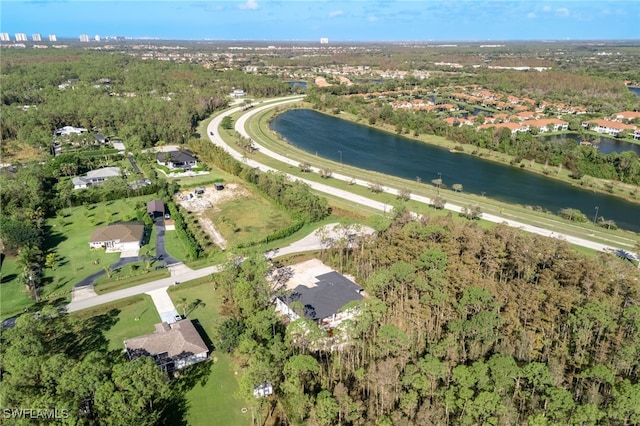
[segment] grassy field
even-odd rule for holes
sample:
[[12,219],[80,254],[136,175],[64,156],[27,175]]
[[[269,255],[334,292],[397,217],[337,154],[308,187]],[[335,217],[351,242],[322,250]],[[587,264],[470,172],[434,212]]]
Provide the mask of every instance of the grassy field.
[[26,308],[33,305],[34,302],[26,291],[25,286],[19,282],[18,277],[21,272],[20,268],[17,264],[16,259],[12,257],[6,257],[3,262],[0,277],[0,319],[5,319],[17,313],[21,312]]
[[104,336],[108,341],[108,350],[124,350],[123,341],[130,338],[154,332],[155,328],[154,325],[160,322],[160,318],[150,296],[146,295],[138,295],[112,303],[98,306],[94,308],[84,310],[70,314],[84,320],[95,317],[104,316],[114,323],[104,332]]
[[[95,285],[94,289],[97,294],[103,294],[149,282],[164,278],[168,278],[170,275],[169,269],[164,268],[156,270],[154,265],[150,269],[146,269],[144,261],[126,265],[111,272],[110,279],[106,274],[97,279]],[[137,269],[133,270],[130,268],[133,264]]]
[[[135,220],[135,205],[149,200],[154,196],[144,196],[99,203],[87,206],[81,206],[60,210],[58,216],[46,219],[47,235],[45,242],[45,251],[57,254],[56,268],[45,268],[40,293],[42,300],[57,304],[69,301],[71,288],[79,281],[87,276],[99,271],[119,259],[119,253],[107,253],[103,250],[91,250],[88,245],[89,239],[96,228],[120,221]],[[7,258],[3,266],[0,305],[2,318],[11,316],[34,304],[23,290],[24,286],[18,280],[18,273],[15,269],[15,259]],[[154,244],[156,234],[152,232],[150,244]],[[141,249],[142,253],[150,246],[145,246]]]
[[227,241],[229,246],[234,246],[240,244],[245,244],[258,241],[278,230],[288,227],[294,223],[293,219],[283,210],[268,200],[254,193],[245,197],[232,199],[216,205],[216,209],[211,209],[206,212],[207,217],[213,222],[216,228]]
[[[235,425],[239,426],[251,424],[251,414],[240,411],[246,405],[233,395],[239,387],[232,362],[228,355],[213,351],[210,357],[213,365],[208,376],[186,393],[188,405],[187,418],[188,424],[199,425],[209,424],[214,425]],[[205,340],[209,345],[219,319],[219,299],[213,288],[212,282],[208,277],[172,287],[167,291],[181,315],[186,308],[187,317],[195,322],[200,330],[206,334]],[[196,307],[190,309],[183,306],[182,299],[188,305],[200,300]]]

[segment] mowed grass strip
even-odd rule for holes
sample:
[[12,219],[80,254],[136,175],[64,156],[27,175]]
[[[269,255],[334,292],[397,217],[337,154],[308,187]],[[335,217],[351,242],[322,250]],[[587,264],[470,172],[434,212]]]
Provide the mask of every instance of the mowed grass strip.
[[232,199],[217,205],[215,209],[208,210],[205,214],[213,223],[216,229],[227,241],[229,246],[258,242],[274,232],[292,225],[294,221],[285,211],[266,199],[252,193],[245,197]]

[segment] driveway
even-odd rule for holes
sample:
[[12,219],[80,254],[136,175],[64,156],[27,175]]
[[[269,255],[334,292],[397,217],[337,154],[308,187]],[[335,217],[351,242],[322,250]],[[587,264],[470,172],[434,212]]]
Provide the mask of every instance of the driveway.
[[[171,256],[166,252],[165,245],[165,229],[164,218],[157,218],[154,222],[157,231],[155,248],[156,252],[156,260],[160,261],[164,266],[170,267],[171,276],[174,276],[174,270],[176,266],[183,265],[179,260]],[[72,287],[72,301],[77,301],[95,297],[96,294],[93,288],[96,280],[106,273],[106,270],[101,270],[81,280]],[[113,271],[125,265],[146,260],[138,254],[139,249],[134,254],[133,250],[121,253],[120,259],[108,267]],[[191,271],[188,267],[187,270],[177,269],[183,272]]]
[[154,220],[154,224],[156,228],[156,245],[155,243],[156,259],[161,262],[167,267],[175,264],[182,263],[177,259],[169,255],[166,250],[165,245],[165,231],[166,231],[164,219],[165,218],[159,217]]

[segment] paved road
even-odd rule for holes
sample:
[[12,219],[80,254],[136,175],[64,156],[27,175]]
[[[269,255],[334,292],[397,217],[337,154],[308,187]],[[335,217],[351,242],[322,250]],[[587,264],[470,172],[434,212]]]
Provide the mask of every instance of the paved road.
[[[568,235],[536,226],[525,224],[518,221],[495,215],[482,213],[482,219],[496,223],[505,223],[510,226],[541,235],[561,239],[573,244],[600,251],[611,251],[619,253],[629,253],[632,257],[637,256],[621,248],[595,242],[585,239]],[[240,110],[240,108],[235,108],[218,116],[211,121],[207,130],[209,137],[214,144],[222,147],[235,158],[250,166],[255,167],[263,171],[276,171],[274,169],[250,159],[226,144],[218,134],[218,128],[223,118]],[[391,207],[380,202],[342,190],[287,174],[290,179],[295,179],[305,182],[313,189],[382,211],[387,211]],[[271,103],[251,110],[244,114],[236,121],[235,130],[244,137],[251,138],[245,129],[247,120],[252,116],[275,106],[297,101],[300,97],[278,98],[275,103]],[[254,144],[258,145],[260,152],[281,162],[297,167],[299,162],[288,158],[271,151],[263,146],[259,146],[258,141],[253,140]],[[412,194],[411,199],[425,203],[430,203],[430,198]],[[355,181],[352,177],[341,175],[333,172],[332,178],[348,181]],[[447,203],[444,208],[457,212],[462,210],[461,206]],[[399,189],[383,186],[383,191],[397,195]],[[368,187],[370,183],[356,178],[355,184]],[[319,172],[318,168],[312,168],[312,172]]]
[[175,284],[176,280],[180,282],[184,282],[204,277],[222,271],[222,265],[216,265],[196,270],[192,270],[185,268],[179,277],[171,277],[158,280],[137,286],[100,295],[81,300],[73,301],[67,305],[67,312],[73,312],[126,298],[132,296],[147,293],[156,290],[168,287]]

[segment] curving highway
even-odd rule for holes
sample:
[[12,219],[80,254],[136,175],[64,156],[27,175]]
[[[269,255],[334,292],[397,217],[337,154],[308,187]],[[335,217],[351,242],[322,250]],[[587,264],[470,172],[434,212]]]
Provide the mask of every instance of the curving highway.
[[[638,256],[624,249],[553,231],[543,228],[523,223],[496,215],[483,213],[482,219],[496,223],[501,223],[543,236],[560,239],[576,245],[600,251],[623,253],[629,258],[638,260]],[[223,118],[241,110],[241,108],[234,108],[215,117],[208,125],[207,132],[211,141],[224,149],[236,159],[252,167],[257,168],[262,171],[279,171],[247,157],[227,144],[218,134],[218,129]],[[377,210],[386,212],[390,206],[378,201],[323,184],[298,177],[285,172],[289,179],[303,181],[315,190],[367,206]],[[303,99],[302,95],[293,97],[279,98],[267,104],[250,110],[237,119],[235,126],[235,130],[244,137],[251,139],[246,130],[246,123],[254,115],[271,108]],[[283,163],[297,167],[299,162],[271,151],[263,146],[259,146],[260,152]],[[367,187],[371,183],[336,173],[332,173],[332,178],[350,182]],[[411,199],[424,203],[430,203],[431,199],[420,195],[411,194]],[[463,207],[448,202],[444,208],[457,212],[461,211]],[[384,186],[381,188],[387,193],[398,194],[398,189]],[[318,168],[312,168],[312,172],[319,172]],[[258,141],[252,140],[254,144],[259,145]]]

